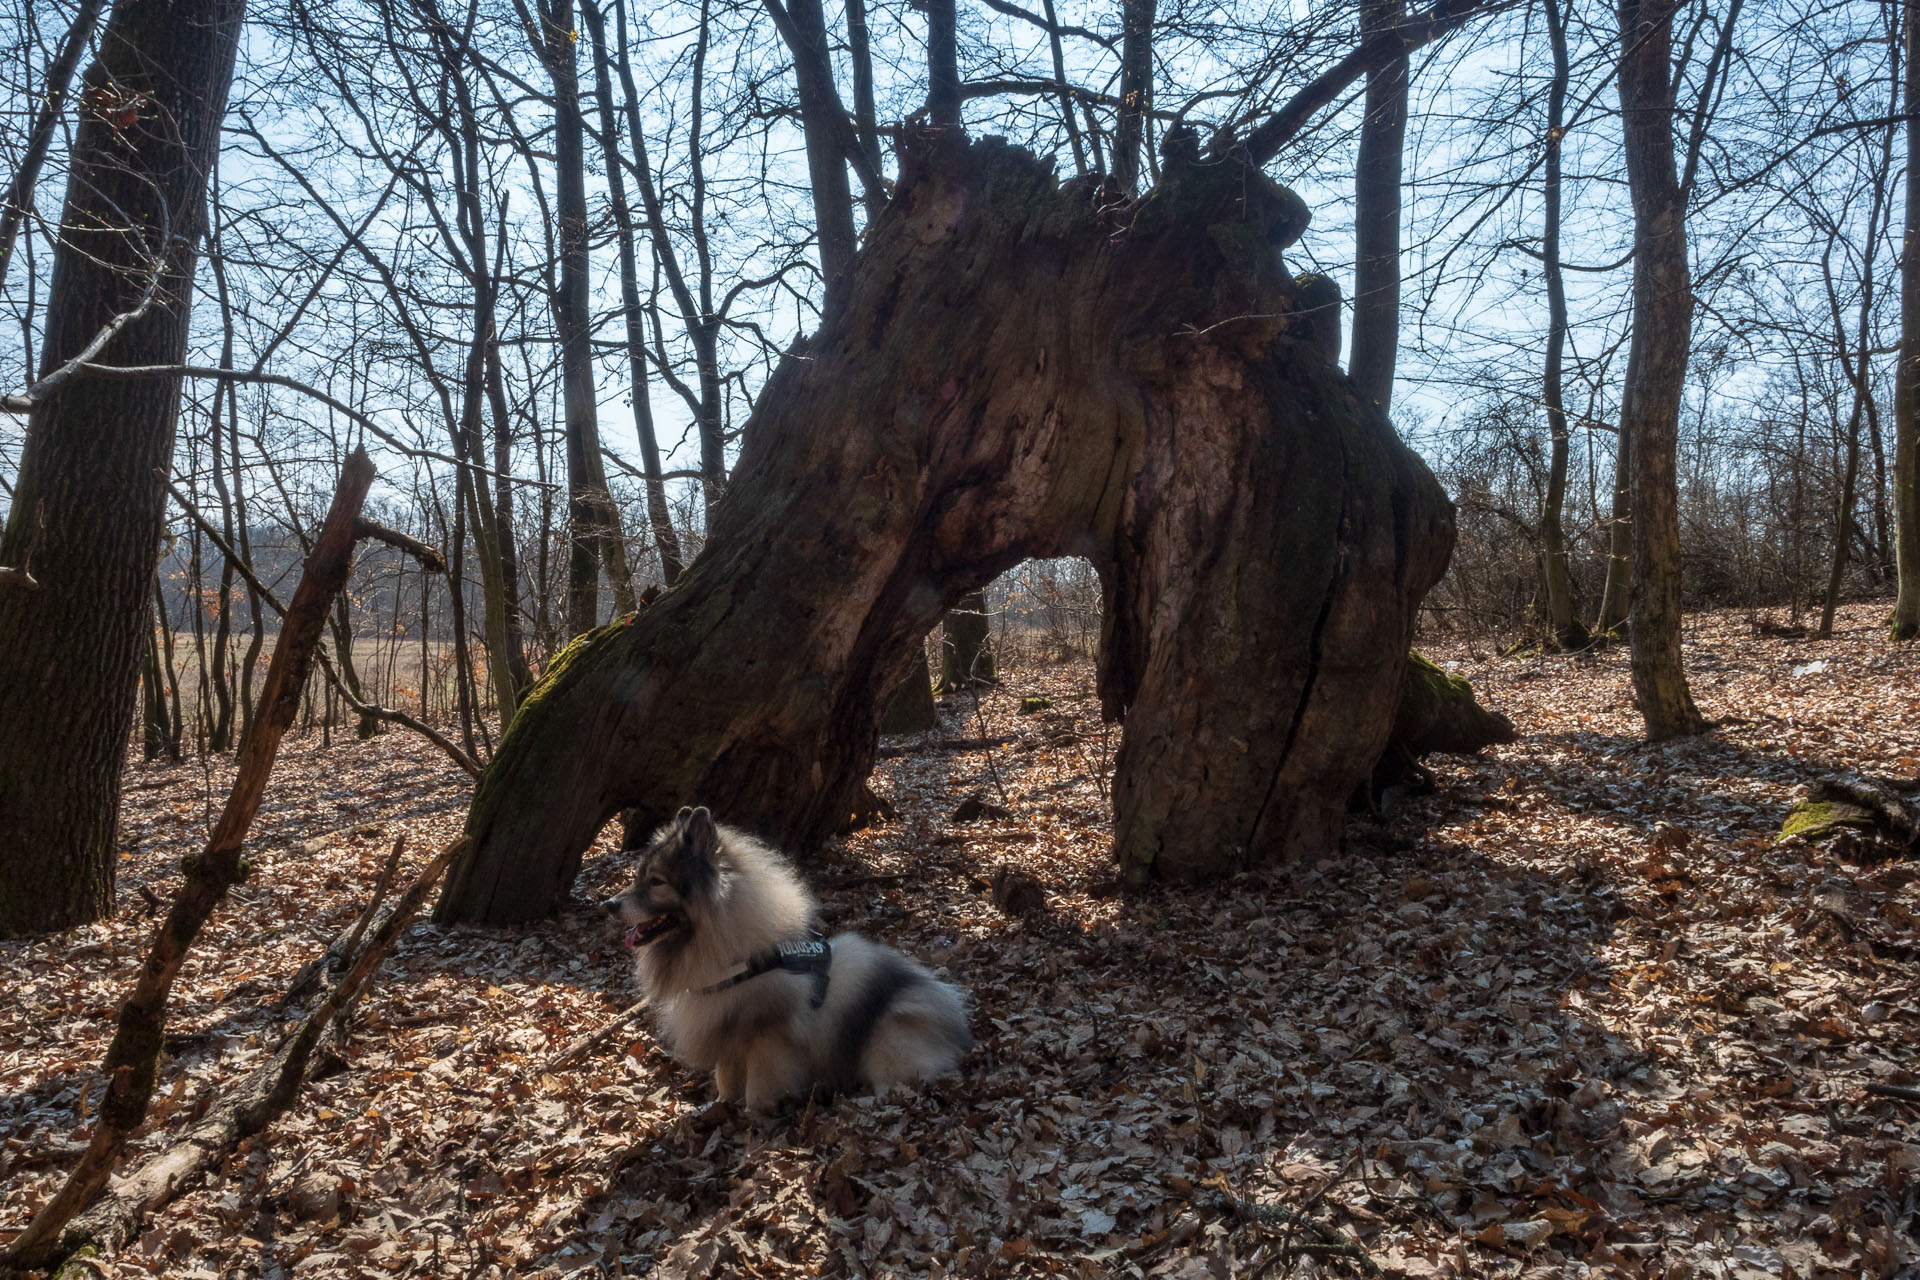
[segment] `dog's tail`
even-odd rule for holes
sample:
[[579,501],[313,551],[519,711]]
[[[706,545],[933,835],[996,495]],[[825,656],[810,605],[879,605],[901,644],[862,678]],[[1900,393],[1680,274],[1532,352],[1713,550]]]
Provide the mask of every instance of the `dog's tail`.
[[854,961],[847,976],[858,983],[857,992],[836,1028],[829,1056],[829,1074],[840,1089],[863,1083],[877,1091],[934,1077],[954,1069],[972,1046],[965,1001],[960,992],[896,951],[848,934],[834,940],[836,972],[844,959]]

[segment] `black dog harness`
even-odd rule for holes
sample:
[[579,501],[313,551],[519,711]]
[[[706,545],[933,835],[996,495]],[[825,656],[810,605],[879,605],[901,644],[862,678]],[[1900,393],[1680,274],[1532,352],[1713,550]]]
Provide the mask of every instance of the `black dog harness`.
[[775,970],[812,975],[811,1007],[818,1009],[824,1002],[828,988],[832,949],[823,932],[811,928],[805,937],[773,946],[750,957],[744,970],[727,979],[703,989],[703,994],[714,994]]

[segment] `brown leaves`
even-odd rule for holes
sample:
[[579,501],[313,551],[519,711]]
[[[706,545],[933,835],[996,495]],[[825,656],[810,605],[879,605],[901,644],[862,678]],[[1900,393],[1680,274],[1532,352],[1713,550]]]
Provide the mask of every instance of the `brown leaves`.
[[[1481,758],[1436,757],[1440,792],[1404,803],[1391,824],[1354,823],[1339,858],[1241,876],[1211,889],[1119,892],[1106,833],[1104,736],[1084,665],[1009,672],[1003,689],[955,698],[928,750],[897,738],[873,784],[898,813],[808,866],[831,923],[899,944],[970,991],[978,1047],[960,1074],[923,1093],[843,1098],[762,1120],[711,1103],[710,1084],[629,1031],[542,1073],[564,1048],[632,1003],[628,961],[604,922],[583,910],[520,932],[414,929],[366,1005],[336,1073],[122,1255],[95,1263],[108,1276],[217,1274],[251,1266],[289,1276],[860,1275],[1076,1276],[1359,1275],[1358,1257],[1285,1251],[1328,1240],[1263,1208],[1305,1216],[1391,1276],[1892,1275],[1913,1263],[1903,1190],[1920,1170],[1912,1103],[1865,1086],[1911,1087],[1920,1002],[1910,964],[1887,949],[1920,945],[1920,876],[1909,863],[1855,865],[1774,835],[1789,803],[1821,775],[1913,773],[1896,710],[1916,685],[1920,656],[1886,648],[1863,609],[1833,643],[1750,638],[1741,618],[1698,619],[1690,632],[1703,710],[1750,717],[1710,738],[1648,749],[1627,700],[1626,655],[1486,661],[1433,646],[1528,735]],[[466,780],[395,735],[325,751],[297,743],[254,855],[262,865],[184,985],[177,1029],[189,1035],[161,1079],[177,1110],[144,1141],[151,1145],[275,1043],[272,994],[350,919],[399,830],[431,849],[459,824]],[[128,915],[59,940],[0,947],[1,1223],[17,1225],[56,1173],[127,967],[148,924]],[[199,833],[198,770],[137,771],[167,785],[130,794],[122,891],[165,884]],[[589,853],[576,897],[589,902],[632,870],[608,840]],[[953,826],[946,816],[970,794],[1004,810]],[[1045,913],[1009,914],[1015,882],[1041,895]],[[1019,717],[1020,698],[1051,697],[1047,717]],[[1221,1212],[1222,1193],[1255,1211]]]

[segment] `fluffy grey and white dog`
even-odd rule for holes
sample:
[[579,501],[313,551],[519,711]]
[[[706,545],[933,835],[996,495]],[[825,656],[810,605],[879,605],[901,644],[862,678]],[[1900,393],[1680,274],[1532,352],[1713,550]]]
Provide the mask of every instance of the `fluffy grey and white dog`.
[[642,986],[672,1052],[691,1067],[713,1071],[720,1096],[760,1111],[820,1084],[839,1091],[864,1086],[880,1091],[952,1071],[972,1045],[963,994],[899,952],[849,932],[826,938],[818,932],[818,905],[785,858],[741,831],[716,824],[707,808],[683,808],[646,845],[634,887],[603,905],[626,925]]

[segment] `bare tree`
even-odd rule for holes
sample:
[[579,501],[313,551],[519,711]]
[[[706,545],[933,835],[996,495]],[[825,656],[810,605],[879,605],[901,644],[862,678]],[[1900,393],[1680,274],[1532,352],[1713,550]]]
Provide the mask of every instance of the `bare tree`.
[[148,602],[166,498],[161,476],[171,460],[181,390],[177,375],[122,381],[76,377],[79,363],[95,359],[130,366],[176,366],[184,355],[194,267],[205,226],[207,182],[232,77],[244,0],[181,0],[173,5],[117,5],[102,32],[99,56],[86,74],[47,317],[40,378],[29,391],[27,437],[0,552],[0,564],[31,564],[43,590],[0,590],[0,935],[61,928],[103,916],[113,910],[118,797],[141,660],[151,638]]

